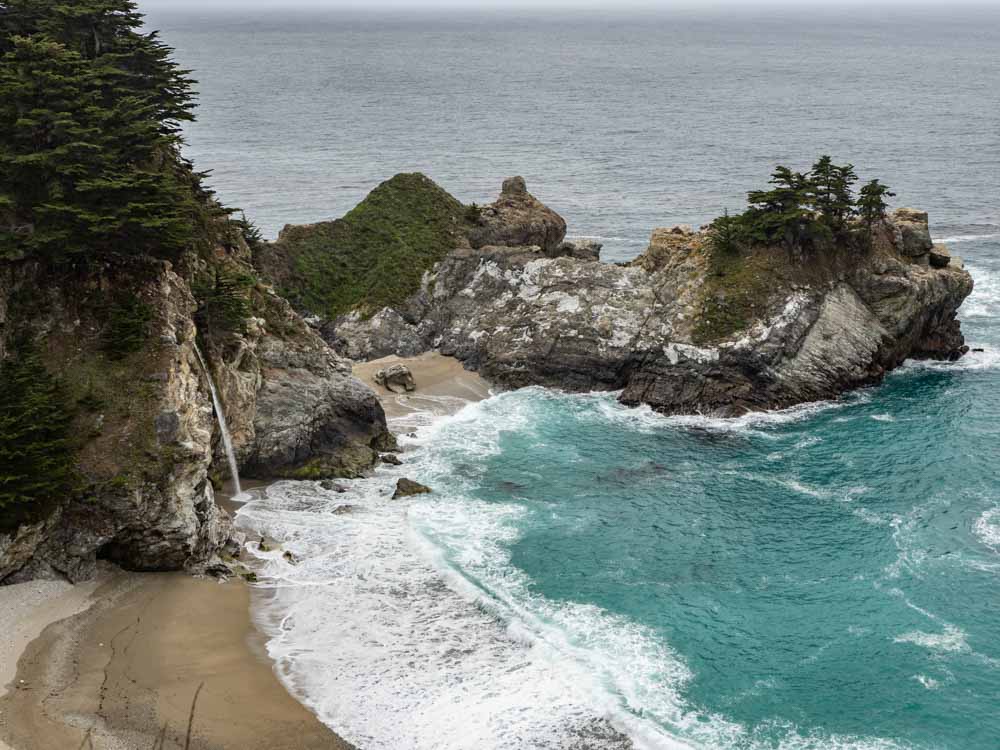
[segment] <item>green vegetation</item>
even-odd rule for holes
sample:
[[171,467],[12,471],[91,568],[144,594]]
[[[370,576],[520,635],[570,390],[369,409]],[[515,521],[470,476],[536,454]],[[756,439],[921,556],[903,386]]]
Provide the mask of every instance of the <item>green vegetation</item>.
[[309,226],[289,227],[267,252],[272,256],[263,260],[265,268],[283,262],[284,268],[269,268],[283,294],[300,307],[329,318],[356,309],[367,315],[373,314],[383,307],[400,302],[418,290],[423,273],[461,243],[466,227],[466,207],[426,177],[419,174],[400,174],[381,184],[341,220]]
[[87,260],[106,253],[141,253],[172,257],[191,246],[208,215],[218,211],[201,183],[202,179],[179,154],[181,123],[192,119],[192,80],[170,58],[171,51],[152,33],[141,33],[141,17],[133,0],[0,0],[0,258],[36,257],[53,260]]
[[710,270],[705,282],[701,306],[693,332],[693,342],[697,344],[711,344],[725,339],[733,334],[748,328],[752,322],[765,314],[773,296],[780,286],[780,277],[782,266],[788,266],[787,261],[778,254],[766,252],[749,252],[746,257],[732,253],[713,252],[710,258]]
[[60,383],[48,373],[39,356],[30,346],[24,344],[16,355],[7,359],[0,367],[0,527],[15,526],[40,507],[60,498],[74,489],[73,452],[69,439],[73,413],[68,399]]
[[257,283],[256,278],[241,267],[234,264],[228,268],[220,266],[211,267],[206,273],[196,278],[191,288],[200,305],[194,317],[200,328],[226,332],[240,332],[244,330],[246,319],[251,315],[251,291]]
[[[852,165],[835,165],[829,156],[823,155],[808,172],[800,173],[780,165],[775,168],[770,181],[771,189],[748,192],[749,209],[732,217],[728,213],[711,223],[708,234],[712,249],[723,254],[734,253],[756,246],[782,246],[791,252],[800,253],[825,249],[837,244],[855,246],[860,238],[868,246],[876,222],[884,217],[887,206],[883,198],[894,195],[876,179],[861,188],[860,200],[854,197],[853,186],[859,181]],[[860,236],[855,227],[859,218],[864,231]]]
[[[723,214],[706,229],[709,269],[702,292],[701,308],[692,335],[697,344],[714,344],[750,327],[754,321],[762,318],[791,285],[819,284],[837,274],[856,252],[872,245],[875,225],[886,216],[886,198],[894,195],[876,179],[863,186],[857,198],[853,191],[858,178],[852,165],[836,165],[829,156],[823,156],[804,174],[780,165],[774,168],[769,189],[748,192],[749,209],[738,215]],[[780,247],[796,258],[808,257],[809,262],[789,262],[787,254],[774,251]]]
[[103,332],[103,349],[110,358],[119,359],[143,349],[149,337],[149,329],[154,313],[152,307],[134,295],[122,294],[110,305],[108,322]]

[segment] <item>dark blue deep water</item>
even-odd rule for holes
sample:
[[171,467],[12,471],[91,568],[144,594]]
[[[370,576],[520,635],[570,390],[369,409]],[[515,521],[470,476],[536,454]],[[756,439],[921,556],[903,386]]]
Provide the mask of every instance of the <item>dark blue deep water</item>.
[[1000,746],[1000,14],[996,11],[866,10],[652,15],[469,16],[159,14],[152,19],[201,81],[200,121],[188,129],[188,152],[229,205],[239,205],[273,237],[283,224],[336,218],[396,171],[424,171],[464,201],[489,202],[505,176],[523,173],[533,193],[567,217],[571,235],[602,238],[608,260],[635,256],[655,226],[705,222],[762,184],[776,161],[804,168],[821,152],[854,163],[862,177],[878,176],[898,192],[897,203],[929,210],[933,234],[965,260],[977,289],[960,313],[974,353],[957,364],[907,364],[877,388],[782,413],[732,420],[666,418],[617,405],[612,394],[566,395],[534,388],[501,395],[418,430],[405,474],[435,486],[437,494],[405,506],[385,499],[395,475],[354,483],[365,513],[334,514],[338,502],[306,483],[280,484],[244,508],[243,521],[265,529],[305,560],[294,568],[272,555],[261,622],[272,636],[269,649],[288,685],[326,721],[364,748],[458,748],[615,747],[608,724],[642,747],[993,750]]

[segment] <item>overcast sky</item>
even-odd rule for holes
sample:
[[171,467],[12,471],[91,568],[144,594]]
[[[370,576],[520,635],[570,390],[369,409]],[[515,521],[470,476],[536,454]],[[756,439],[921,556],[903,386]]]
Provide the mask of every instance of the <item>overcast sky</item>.
[[[623,8],[687,8],[733,6],[743,8],[787,6],[801,8],[812,6],[826,8],[837,6],[927,6],[948,7],[957,4],[946,0],[610,0],[499,0],[137,0],[141,10],[166,10],[175,8],[220,9],[270,9],[279,10],[297,7],[362,10],[377,8],[402,8],[406,9],[437,8],[472,10],[484,8],[502,9],[553,8],[581,8],[615,10]],[[997,0],[959,0],[959,5],[993,6]]]

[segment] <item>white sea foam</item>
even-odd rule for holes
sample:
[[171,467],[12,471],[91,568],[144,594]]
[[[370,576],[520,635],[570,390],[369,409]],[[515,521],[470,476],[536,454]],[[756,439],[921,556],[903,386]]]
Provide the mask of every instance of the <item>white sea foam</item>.
[[982,513],[973,524],[973,531],[982,543],[997,551],[1000,551],[1000,505]]
[[950,236],[935,240],[940,243],[951,244],[980,241],[985,240],[1000,238],[1000,233],[986,233],[982,234],[962,234]]
[[[530,436],[541,400],[575,398],[539,390],[499,396],[423,427],[402,441],[408,449],[406,467],[384,469],[373,479],[348,481],[349,493],[324,492],[313,482],[282,482],[239,510],[239,524],[265,532],[281,544],[280,550],[256,554],[262,562],[258,620],[269,637],[268,649],[284,682],[325,722],[361,747],[423,750],[427,748],[624,748],[622,732],[639,748],[774,748],[773,734],[762,735],[688,703],[684,691],[693,674],[683,659],[654,633],[629,620],[589,604],[550,600],[535,593],[532,583],[512,562],[508,551],[536,510],[516,503],[480,502],[470,493],[483,457],[497,455],[503,435],[515,429]],[[896,746],[871,738],[814,736],[781,726],[778,747],[787,750],[870,749]],[[391,491],[404,472],[433,486],[436,493],[407,501],[391,501]],[[610,406],[599,417],[613,421],[624,417],[612,397],[590,398]],[[635,428],[648,429],[641,411]],[[659,429],[670,421],[657,416]]]
[[974,279],[974,286],[972,294],[965,300],[959,311],[961,319],[994,319],[1000,315],[1000,272],[982,266],[969,264],[967,269]]
[[913,631],[894,637],[894,643],[911,643],[934,651],[951,652],[967,651],[969,649],[965,632],[951,624],[946,624],[944,631],[939,633],[931,633],[920,631]]

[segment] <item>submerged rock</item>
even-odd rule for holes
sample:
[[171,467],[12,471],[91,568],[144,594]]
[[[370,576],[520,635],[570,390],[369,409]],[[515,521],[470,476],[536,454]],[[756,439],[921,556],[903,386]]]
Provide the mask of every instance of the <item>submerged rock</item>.
[[412,480],[406,478],[402,478],[398,480],[393,496],[394,499],[422,494],[432,493],[432,490],[428,487]]

